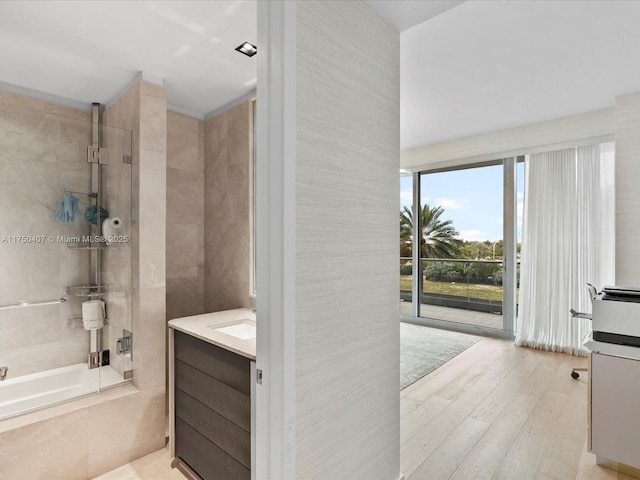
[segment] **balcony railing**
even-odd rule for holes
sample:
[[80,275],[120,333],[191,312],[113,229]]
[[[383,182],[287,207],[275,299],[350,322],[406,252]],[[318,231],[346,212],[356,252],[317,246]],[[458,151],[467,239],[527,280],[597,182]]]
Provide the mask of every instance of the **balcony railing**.
[[[422,274],[422,290],[420,296],[420,304],[433,305],[499,314],[502,314],[502,260],[482,260],[421,258],[420,263],[420,270]],[[400,297],[406,302],[412,302],[412,258],[400,257]]]

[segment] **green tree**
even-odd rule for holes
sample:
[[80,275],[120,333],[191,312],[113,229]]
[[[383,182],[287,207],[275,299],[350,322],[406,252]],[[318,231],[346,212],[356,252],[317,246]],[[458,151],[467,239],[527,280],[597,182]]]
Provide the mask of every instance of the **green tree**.
[[501,240],[494,242],[488,240],[484,241],[464,241],[457,258],[470,259],[500,260],[503,255],[503,241]]
[[405,205],[400,213],[400,257],[411,257],[412,255],[413,220],[411,210],[407,207]]
[[[420,211],[421,217],[421,231],[420,246],[422,258],[454,258],[458,253],[462,245],[462,240],[458,238],[459,233],[454,227],[451,220],[443,220],[440,218],[445,211],[441,206],[433,207],[425,204]],[[412,254],[413,217],[410,207],[404,206],[400,213],[400,256],[409,258]]]

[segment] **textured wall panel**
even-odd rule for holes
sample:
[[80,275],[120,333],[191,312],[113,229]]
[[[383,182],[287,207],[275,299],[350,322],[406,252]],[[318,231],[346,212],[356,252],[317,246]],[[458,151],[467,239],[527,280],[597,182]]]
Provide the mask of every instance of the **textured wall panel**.
[[638,246],[640,235],[640,223],[637,218],[640,208],[640,92],[616,98],[616,285],[640,286],[640,250]]
[[399,470],[399,312],[397,265],[398,247],[399,150],[399,36],[363,2],[341,1],[304,2],[297,2],[297,58],[296,273],[296,478],[397,479]]

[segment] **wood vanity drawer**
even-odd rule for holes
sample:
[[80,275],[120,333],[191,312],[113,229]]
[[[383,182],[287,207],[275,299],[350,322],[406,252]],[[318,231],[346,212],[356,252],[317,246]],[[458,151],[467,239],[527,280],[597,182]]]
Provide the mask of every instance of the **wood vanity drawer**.
[[176,441],[176,456],[180,458],[205,480],[249,480],[251,476],[250,470],[229,455],[192,427],[176,417],[175,427]]
[[[246,431],[250,431],[251,421],[251,409],[250,396],[242,393],[180,360],[175,359],[175,386],[177,390],[181,390],[221,415],[225,417]],[[181,414],[179,409],[176,409],[177,416]]]
[[175,400],[177,417],[186,423],[247,468],[251,468],[251,434],[234,423],[206,406],[181,390],[176,390]]
[[175,358],[213,377],[248,396],[250,395],[250,359],[221,348],[212,345],[192,336],[183,333],[179,331],[174,331],[174,340]]

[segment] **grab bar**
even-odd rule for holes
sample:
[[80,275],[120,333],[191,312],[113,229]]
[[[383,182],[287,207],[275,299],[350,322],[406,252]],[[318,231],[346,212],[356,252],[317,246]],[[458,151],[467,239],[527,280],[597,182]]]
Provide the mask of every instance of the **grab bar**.
[[32,302],[20,301],[19,303],[15,304],[0,306],[0,310],[27,307],[37,306],[52,305],[60,303],[65,303],[68,299],[65,297],[61,297],[60,299],[38,302]]

